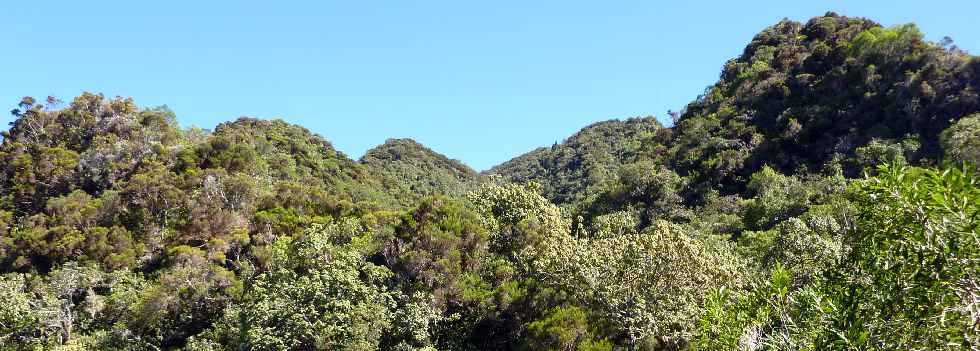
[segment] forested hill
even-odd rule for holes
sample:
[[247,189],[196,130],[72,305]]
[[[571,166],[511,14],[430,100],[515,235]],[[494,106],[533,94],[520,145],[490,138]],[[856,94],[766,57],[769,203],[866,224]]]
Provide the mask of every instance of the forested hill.
[[654,119],[603,122],[587,127],[561,144],[532,151],[488,171],[514,181],[539,180],[546,197],[560,203],[578,202],[595,193],[595,187],[613,178],[619,166],[642,158],[652,159],[691,181],[690,185],[731,194],[743,191],[751,174],[767,165],[787,174],[831,172],[838,168],[851,178],[859,175],[864,166],[880,163],[900,156],[913,164],[935,165],[942,156],[939,134],[957,120],[980,110],[980,58],[965,53],[948,42],[929,43],[913,24],[885,28],[868,19],[838,16],[832,13],[801,23],[785,20],[758,33],[740,56],[724,64],[719,81],[706,89],[705,93],[682,110],[675,126],[656,132],[659,126]]
[[267,121],[248,118],[242,118],[232,122],[220,124],[201,144],[178,153],[175,170],[179,173],[188,171],[216,169],[232,174],[242,174],[274,184],[285,184],[310,188],[325,192],[317,195],[331,198],[330,202],[336,203],[338,213],[354,210],[342,207],[363,203],[385,208],[391,199],[381,191],[381,181],[366,169],[337,150],[325,139],[301,127],[278,120]]
[[132,99],[85,93],[68,102],[22,98],[0,143],[0,350],[561,350],[969,350],[980,345],[980,160],[980,60],[945,41],[929,43],[913,24],[884,28],[869,20],[828,14],[803,23],[785,20],[758,33],[740,56],[724,64],[720,79],[664,126],[652,117],[598,122],[548,148],[540,148],[481,174],[410,139],[391,139],[354,161],[308,129],[281,121],[244,118],[218,125],[213,131],[179,127],[170,109],[139,107]]
[[577,202],[596,192],[596,188],[606,182],[614,179],[620,166],[635,161],[642,152],[643,140],[656,138],[657,134],[667,132],[655,117],[645,117],[599,122],[586,127],[562,142],[556,144],[549,148],[540,148],[496,166],[485,173],[500,176],[510,181],[519,182],[537,181],[541,183],[543,195],[554,202],[561,203]]
[[477,172],[460,162],[433,151],[411,139],[389,139],[385,143],[366,152],[359,162],[381,179],[385,189],[403,203],[411,204],[422,197],[440,194],[460,195],[470,190],[475,186],[479,176]]
[[941,155],[939,134],[957,120],[980,110],[980,59],[959,50],[948,42],[932,43],[926,41],[915,25],[909,24],[886,29],[871,20],[838,16],[832,13],[803,23],[783,21],[756,35],[741,56],[726,63],[719,80],[685,110],[669,143],[671,164],[683,175],[691,175],[699,181],[722,184],[726,189],[741,189],[750,174],[766,164],[787,173],[817,172],[828,167],[842,167],[846,175],[857,176],[863,162],[881,162],[883,157],[901,155],[916,164],[936,164]]

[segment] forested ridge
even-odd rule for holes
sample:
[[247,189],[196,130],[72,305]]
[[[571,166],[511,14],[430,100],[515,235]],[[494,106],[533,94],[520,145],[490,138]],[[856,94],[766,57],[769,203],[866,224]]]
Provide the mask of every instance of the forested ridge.
[[359,161],[363,165],[373,174],[377,175],[381,180],[385,191],[401,204],[405,206],[412,206],[422,197],[434,195],[442,195],[461,196],[477,183],[479,176],[477,172],[459,161],[448,158],[410,139],[389,139],[383,144],[367,151]]
[[913,24],[885,28],[870,20],[829,13],[802,23],[784,20],[758,33],[739,56],[723,64],[719,80],[679,112],[670,112],[670,127],[649,116],[594,123],[560,143],[533,151],[481,173],[409,139],[391,139],[355,160],[336,150],[325,138],[280,120],[237,119],[208,130],[181,127],[168,107],[141,107],[131,99],[86,92],[70,101],[24,97],[12,112],[15,118],[0,142],[0,350],[169,349],[206,350],[669,350],[980,349],[980,134],[980,59],[957,48],[950,39],[930,43]]

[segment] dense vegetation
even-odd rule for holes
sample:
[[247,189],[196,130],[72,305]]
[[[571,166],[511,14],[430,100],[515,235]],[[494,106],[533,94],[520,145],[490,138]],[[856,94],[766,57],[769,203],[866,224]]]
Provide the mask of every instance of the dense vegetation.
[[549,148],[540,148],[492,168],[489,173],[502,175],[510,181],[522,183],[533,180],[541,183],[543,195],[554,202],[564,204],[579,202],[597,192],[597,187],[614,179],[620,166],[635,161],[642,153],[643,141],[667,130],[653,117],[627,119],[626,121],[613,120],[596,123],[586,127],[560,144],[556,144]]
[[446,157],[431,150],[411,139],[389,139],[383,144],[368,151],[359,161],[373,173],[379,176],[386,192],[393,195],[402,205],[409,206],[423,197],[439,194],[457,196],[463,195],[475,185],[478,179],[478,173],[474,170],[458,161]]
[[482,175],[411,140],[390,140],[355,162],[309,130],[282,122],[243,118],[209,130],[181,129],[167,107],[140,108],[131,100],[86,93],[69,102],[24,98],[13,112],[15,119],[0,142],[0,349],[385,350],[970,349],[980,348],[980,181],[975,165],[980,159],[980,61],[947,42],[926,42],[913,24],[886,29],[869,20],[828,14],[805,23],[782,21],[757,35],[741,56],[726,63],[719,81],[674,117],[674,126],[665,127],[652,117],[603,122],[587,127],[562,143],[518,157]]

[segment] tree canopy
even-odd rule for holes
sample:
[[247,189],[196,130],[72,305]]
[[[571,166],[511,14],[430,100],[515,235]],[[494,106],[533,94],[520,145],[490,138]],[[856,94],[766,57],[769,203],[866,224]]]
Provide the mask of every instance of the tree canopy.
[[870,20],[829,13],[802,23],[784,20],[758,33],[739,56],[725,63],[718,81],[673,117],[671,127],[649,117],[595,123],[549,148],[536,149],[481,174],[410,139],[391,139],[355,160],[336,150],[325,138],[285,121],[243,117],[208,130],[181,127],[168,107],[140,107],[132,99],[85,92],[66,104],[53,97],[41,101],[27,96],[17,103],[10,128],[0,134],[0,350],[284,350],[816,350],[977,349],[980,345],[980,100],[980,60],[948,43],[929,43],[914,24],[885,28]]

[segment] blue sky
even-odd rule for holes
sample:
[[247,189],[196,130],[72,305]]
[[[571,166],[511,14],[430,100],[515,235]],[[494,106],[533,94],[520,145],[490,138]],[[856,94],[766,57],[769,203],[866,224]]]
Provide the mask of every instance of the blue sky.
[[[57,96],[67,101],[84,90],[133,97],[142,106],[169,105],[182,125],[209,128],[237,117],[282,118],[320,133],[353,159],[390,137],[409,137],[481,171],[537,147],[561,140],[594,121],[650,115],[665,116],[668,109],[680,109],[715,81],[724,61],[737,55],[756,32],[786,17],[802,21],[832,10],[844,15],[869,17],[888,26],[915,21],[932,41],[950,35],[958,46],[973,53],[980,51],[980,31],[976,28],[980,1],[721,1],[717,2],[579,1],[309,1],[220,2],[200,1],[44,1],[42,6],[27,2],[0,11],[0,42],[6,51],[0,57],[0,96],[8,111],[24,96]],[[0,121],[5,127],[12,118],[3,113]]]

